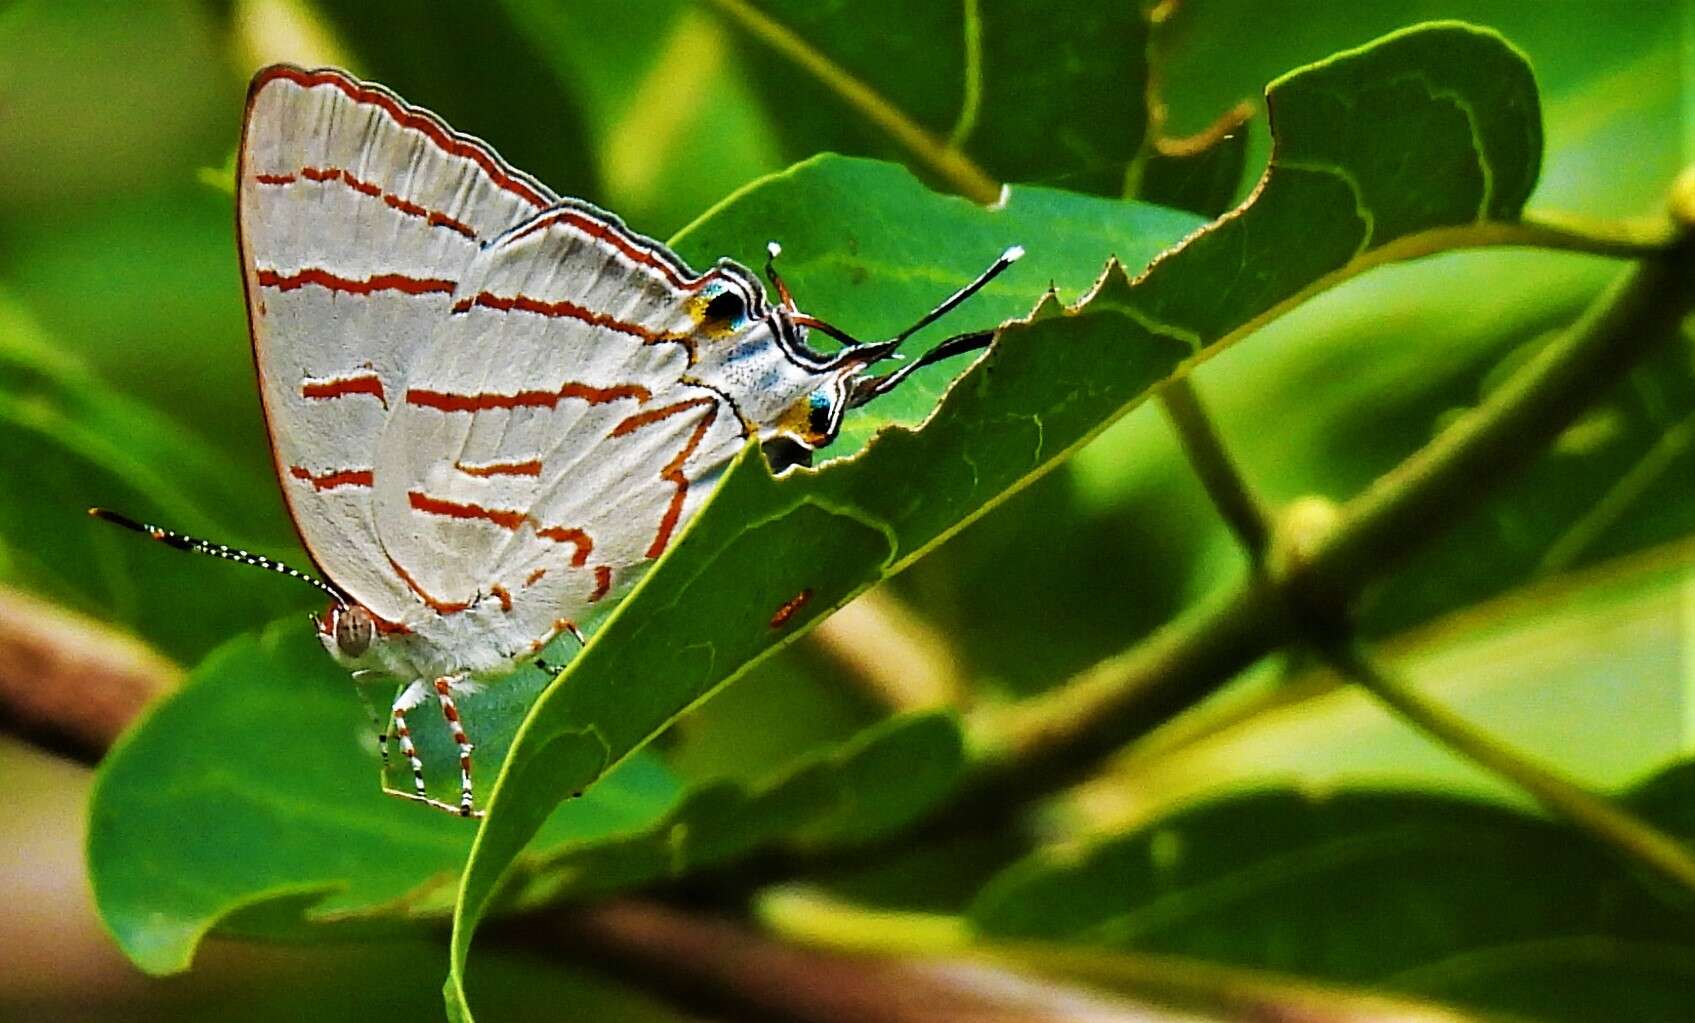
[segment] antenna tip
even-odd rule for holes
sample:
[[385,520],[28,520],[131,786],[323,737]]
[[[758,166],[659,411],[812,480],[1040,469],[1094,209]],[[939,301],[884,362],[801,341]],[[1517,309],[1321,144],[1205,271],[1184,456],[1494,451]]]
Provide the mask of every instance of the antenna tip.
[[782,252],[782,247],[777,241],[773,240],[767,242],[766,250],[770,258],[774,259],[780,256]]
[[140,532],[149,532],[150,528],[137,521],[119,513],[100,507],[92,507],[87,510],[91,517],[128,529]]
[[1025,255],[1025,249],[1020,245],[1014,245],[1005,250],[1000,259],[1006,263],[1010,263],[1015,262],[1020,259]]

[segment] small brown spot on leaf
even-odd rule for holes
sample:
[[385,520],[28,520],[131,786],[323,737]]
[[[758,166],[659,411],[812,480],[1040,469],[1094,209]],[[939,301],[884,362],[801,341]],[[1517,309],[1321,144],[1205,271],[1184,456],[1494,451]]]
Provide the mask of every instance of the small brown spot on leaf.
[[810,600],[812,595],[812,588],[805,588],[780,606],[771,617],[769,625],[773,629],[779,629],[784,627],[798,611],[802,609]]

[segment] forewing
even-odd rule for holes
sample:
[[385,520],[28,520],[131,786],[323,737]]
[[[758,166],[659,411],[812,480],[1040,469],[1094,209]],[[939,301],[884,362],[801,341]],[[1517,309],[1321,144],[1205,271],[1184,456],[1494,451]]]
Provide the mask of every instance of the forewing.
[[487,147],[382,89],[333,71],[274,66],[257,75],[250,90],[239,160],[238,233],[255,359],[276,465],[290,511],[310,555],[333,583],[382,617],[399,620],[416,602],[385,560],[376,536],[372,499],[380,434],[411,364],[451,308],[459,282],[484,242],[557,200],[545,187],[507,165]]
[[421,600],[451,614],[479,599],[499,599],[536,639],[611,591],[631,567],[657,555],[706,488],[694,485],[715,473],[742,442],[741,421],[718,393],[685,381],[699,312],[691,304],[704,283],[659,244],[625,231],[614,217],[568,199],[503,236],[473,262],[462,277],[450,313],[414,366],[378,446],[377,522],[384,549]]

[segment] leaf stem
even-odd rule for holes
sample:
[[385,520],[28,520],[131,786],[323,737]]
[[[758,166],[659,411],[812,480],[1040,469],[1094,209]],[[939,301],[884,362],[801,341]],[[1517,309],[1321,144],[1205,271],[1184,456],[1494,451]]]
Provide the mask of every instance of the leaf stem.
[[1108,1023],[1129,1023],[1166,1018],[1146,1003],[1076,985],[1029,977],[1003,964],[961,958],[913,958],[802,947],[777,940],[733,920],[689,912],[652,901],[625,898],[560,913],[528,916],[500,928],[506,939],[594,965],[649,990],[665,992],[675,1002],[718,1018],[779,1020],[788,1023],[906,1023],[934,1019],[990,1019],[1012,1023],[1064,1023],[1082,1015]]
[[1695,303],[1695,248],[1687,238],[1673,249],[1647,256],[1602,293],[1581,318],[1509,378],[1488,399],[1358,496],[1320,516],[1315,502],[1298,503],[1279,526],[1279,545],[1292,533],[1301,534],[1283,562],[1204,602],[1126,651],[1108,659],[1046,694],[969,714],[966,723],[970,749],[981,759],[976,811],[1006,813],[1013,791],[1040,793],[1077,778],[1105,756],[1214,692],[1242,669],[1280,646],[1315,636],[1323,622],[1345,618],[1345,608],[1368,584],[1386,574],[1395,562],[1474,509],[1482,496],[1536,457],[1590,403],[1655,344],[1673,332]]
[[1695,413],[1692,413],[1663,432],[1646,453],[1597,501],[1546,550],[1536,569],[1538,574],[1546,575],[1565,571],[1598,541],[1603,538],[1634,504],[1642,498],[1654,484],[1664,477],[1695,444]]
[[1307,572],[1353,589],[1474,506],[1480,493],[1532,460],[1601,393],[1656,344],[1676,331],[1683,316],[1695,305],[1695,246],[1687,244],[1641,261],[1602,293],[1573,325],[1535,355],[1486,400],[1342,507],[1337,528],[1313,550]]
[[1557,772],[1538,763],[1479,730],[1441,706],[1425,699],[1407,684],[1379,667],[1357,644],[1351,642],[1320,648],[1327,661],[1339,672],[1374,695],[1406,721],[1468,759],[1521,789],[1550,811],[1627,858],[1679,886],[1687,893],[1695,894],[1695,853],[1687,846]]
[[1204,410],[1190,375],[1185,372],[1174,377],[1158,391],[1161,407],[1177,434],[1188,461],[1203,485],[1216,509],[1237,537],[1256,566],[1263,562],[1270,534],[1270,527],[1262,505],[1253,494],[1235,461],[1225,448],[1211,419]]
[[809,73],[860,114],[910,152],[935,175],[963,195],[982,205],[997,203],[1001,198],[1002,186],[966,155],[911,119],[905,112],[785,26],[743,0],[703,0],[745,31]]

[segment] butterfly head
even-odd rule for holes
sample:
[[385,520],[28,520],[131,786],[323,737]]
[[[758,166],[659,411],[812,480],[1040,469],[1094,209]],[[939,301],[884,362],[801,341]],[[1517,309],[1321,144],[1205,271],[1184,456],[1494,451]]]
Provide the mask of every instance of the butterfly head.
[[371,666],[373,649],[379,638],[380,631],[377,619],[362,605],[332,601],[325,612],[315,619],[320,640],[331,655],[346,667],[353,669]]
[[690,311],[697,323],[691,379],[724,395],[732,402],[751,433],[764,443],[783,442],[811,451],[828,444],[839,430],[842,416],[849,404],[852,377],[864,369],[864,358],[847,358],[847,351],[820,353],[807,345],[808,320],[788,303],[785,291],[781,304],[771,304],[756,277],[735,264],[720,264],[691,303]]
[[[822,320],[799,311],[772,262],[781,250],[772,242],[765,270],[780,300],[771,304],[756,276],[736,263],[721,261],[690,307],[698,324],[697,336],[707,343],[696,347],[695,379],[729,398],[777,468],[809,463],[811,453],[829,444],[839,433],[846,412],[895,388],[920,368],[951,356],[987,346],[994,333],[981,331],[951,337],[893,372],[874,376],[871,368],[886,359],[899,357],[897,351],[906,339],[959,305],[1023,255],[1021,247],[1009,248],[994,264],[899,334],[884,341],[863,342]],[[842,344],[832,352],[820,352],[807,343],[811,331],[824,333]]]

